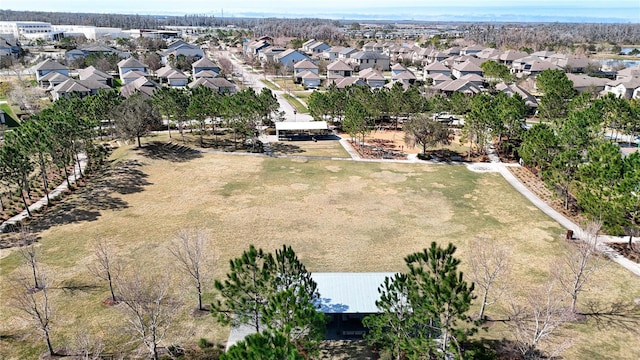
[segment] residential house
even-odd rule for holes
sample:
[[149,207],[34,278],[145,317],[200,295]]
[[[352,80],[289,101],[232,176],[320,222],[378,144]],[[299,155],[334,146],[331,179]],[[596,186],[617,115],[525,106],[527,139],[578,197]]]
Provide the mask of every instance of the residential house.
[[201,77],[188,84],[188,88],[194,88],[200,86],[204,86],[209,88],[222,94],[232,94],[237,92],[237,88],[235,84],[232,83],[226,79],[220,77],[216,78],[207,78]]
[[308,53],[316,56],[323,53],[324,51],[329,49],[330,45],[320,41],[315,43],[308,47]]
[[300,73],[301,73],[305,71],[310,71],[316,74],[317,76],[319,68],[316,64],[315,64],[309,60],[303,60],[295,63],[293,67],[294,69],[294,76],[296,76]]
[[192,74],[194,78],[201,77],[217,77],[221,70],[220,67],[207,57],[203,57],[192,64]]
[[567,73],[567,78],[573,82],[573,87],[576,91],[581,92],[589,91],[595,93],[600,93],[604,90],[606,86],[610,81],[610,79],[593,77],[585,75],[581,75],[569,73]]
[[621,79],[636,76],[640,76],[640,65],[636,65],[636,66],[629,67],[618,71],[616,74],[616,79]]
[[483,72],[481,68],[473,62],[469,61],[465,61],[465,62],[453,65],[451,73],[457,79],[459,79],[466,75],[471,74],[475,74],[481,77]]
[[57,72],[50,72],[40,78],[39,85],[40,87],[50,89],[64,82],[69,79],[71,78],[67,76]]
[[478,45],[474,45],[472,46],[465,47],[461,49],[460,50],[460,55],[472,55],[480,53],[481,51],[485,49],[485,47]]
[[308,56],[296,50],[292,49],[289,49],[275,56],[274,57],[274,62],[280,62],[284,67],[292,69],[295,63],[305,60],[309,60]]
[[431,79],[431,84],[433,85],[437,85],[444,82],[450,81],[452,80],[450,76],[440,73],[433,73],[435,74],[430,74],[425,76],[425,79]]
[[19,56],[22,51],[21,46],[19,42],[15,40],[13,36],[0,36],[0,52],[9,56],[16,58]]
[[301,84],[307,89],[314,89],[319,87],[321,83],[321,79],[319,75],[309,70],[306,70],[302,72],[295,75],[296,82]]
[[440,62],[453,55],[447,53],[438,51],[439,50],[432,49],[428,55],[426,57],[428,65],[436,62]]
[[456,46],[454,46],[442,51],[444,53],[449,57],[450,56],[457,56],[461,55],[461,48]]
[[337,89],[342,89],[346,88],[350,86],[367,86],[367,82],[366,84],[362,79],[356,77],[350,76],[352,77],[347,77],[339,79],[332,79],[329,81],[334,83]]
[[496,91],[500,91],[505,93],[511,97],[515,95],[515,94],[519,94],[522,99],[524,100],[526,105],[531,108],[537,108],[538,105],[537,100],[532,94],[525,90],[521,87],[515,84],[507,84],[502,82],[495,85]]
[[567,72],[568,73],[584,73],[587,68],[591,63],[591,60],[585,57],[578,57],[568,56],[564,54],[555,54],[550,57],[546,60]]
[[604,91],[607,93],[613,93],[617,97],[627,99],[631,99],[638,95],[637,89],[640,88],[640,76],[631,76],[623,78],[609,81],[606,85]]
[[494,48],[484,48],[483,50],[473,55],[476,57],[480,59],[491,60],[497,60],[502,55],[502,51],[498,50]]
[[353,68],[342,60],[335,60],[327,66],[327,79],[337,79],[351,76],[353,72]]
[[168,48],[159,52],[161,58],[161,62],[165,65],[169,63],[171,58],[176,59],[180,56],[188,57],[196,59],[201,59],[205,56],[204,52],[200,46],[192,44],[187,43],[181,40],[178,40],[168,45]]
[[272,45],[270,41],[266,40],[256,40],[250,42],[243,46],[244,51],[245,55],[251,56],[255,56],[259,54],[260,51],[267,48]]
[[308,53],[311,52],[310,47],[311,46],[315,44],[321,42],[315,39],[310,39],[303,43],[300,49],[303,51]]
[[531,63],[529,67],[525,66],[525,70],[523,73],[530,76],[536,76],[539,74],[543,71],[549,69],[560,69],[559,67],[547,61],[543,60],[537,60],[532,63]]
[[432,75],[438,74],[442,74],[448,76],[446,77],[451,77],[451,72],[450,68],[445,65],[444,63],[440,62],[435,62],[428,65],[424,68],[424,77],[432,77]]
[[181,70],[175,69],[170,66],[166,66],[156,71],[156,75],[160,84],[164,83],[171,87],[183,87],[187,86],[188,78]]
[[462,79],[456,79],[443,82],[433,86],[432,88],[439,91],[447,96],[451,95],[455,92],[461,92],[465,94],[470,95],[481,93],[482,91],[478,86],[466,80]]
[[159,86],[157,83],[144,77],[141,77],[123,86],[120,90],[121,95],[126,98],[127,98],[136,93],[141,93],[143,98],[148,98],[152,97],[154,92]]
[[363,45],[362,50],[362,51],[369,52],[377,52],[382,53],[384,49],[383,45],[376,42],[371,41]]
[[508,50],[504,52],[498,57],[499,63],[500,63],[509,67],[512,65],[515,60],[524,58],[528,56],[529,55],[525,52],[514,50]]
[[285,51],[286,49],[282,47],[271,46],[262,50],[258,55],[259,60],[263,63],[270,63],[274,62],[274,57],[279,54]]
[[94,80],[104,84],[110,87],[113,87],[113,76],[95,68],[94,66],[90,66],[86,68],[78,70],[79,80]]
[[374,68],[378,69],[382,71],[388,71],[390,68],[390,60],[389,56],[384,54],[373,51],[361,51],[352,55],[349,60],[354,67],[358,71],[370,68]]
[[108,86],[95,80],[76,80],[69,78],[64,82],[55,86],[51,91],[52,99],[55,101],[61,98],[73,95],[81,97],[97,94],[99,90],[105,90],[112,89]]
[[[118,66],[120,79],[122,80],[123,84],[127,84],[132,81],[137,79],[142,76],[146,76],[148,73],[148,66],[142,63],[136,59],[132,57],[121,61],[117,64]],[[125,75],[130,72],[135,72],[135,76],[130,75],[125,77]]]
[[51,72],[55,72],[69,77],[69,69],[65,66],[64,66],[52,59],[48,59],[43,61],[34,67],[36,74],[36,79],[39,84],[41,80],[45,75]]
[[392,75],[391,79],[394,81],[402,81],[411,84],[415,83],[417,79],[416,75],[411,71],[406,68],[400,64],[395,64],[391,67]]
[[483,86],[485,82],[485,80],[482,76],[475,73],[472,73],[461,76],[460,79],[468,81],[473,84],[477,86],[478,88],[483,89]]
[[553,51],[538,51],[536,52],[532,52],[534,53],[530,54],[531,56],[536,57],[543,60],[546,60],[556,53],[552,52]]
[[411,59],[412,63],[417,64],[425,65],[428,63],[427,58],[430,53],[433,49],[429,48],[418,48],[413,51],[411,55]]
[[559,69],[557,66],[547,61],[541,59],[535,56],[529,56],[519,59],[513,61],[511,69],[511,72],[519,76],[527,75],[528,76],[532,75],[534,76],[538,74],[542,71],[546,69]]
[[362,80],[372,88],[381,88],[385,85],[386,81],[385,77],[377,70],[373,68],[367,68],[360,71],[358,77]]
[[323,58],[331,62],[339,58],[339,55],[341,51],[345,49],[344,47],[340,46],[334,46],[323,51]]
[[358,52],[358,50],[353,48],[347,47],[345,48],[339,52],[338,58],[342,60],[344,60],[348,59],[354,54]]

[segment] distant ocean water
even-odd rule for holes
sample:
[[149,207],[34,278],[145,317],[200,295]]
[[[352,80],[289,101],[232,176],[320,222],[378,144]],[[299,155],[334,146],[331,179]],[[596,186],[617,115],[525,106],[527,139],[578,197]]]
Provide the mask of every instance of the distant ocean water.
[[283,17],[287,18],[304,17],[316,17],[321,18],[365,20],[369,19],[382,20],[449,21],[480,21],[503,22],[566,22],[627,23],[640,23],[640,0],[637,7],[573,7],[569,8],[528,6],[520,6],[493,8],[489,7],[426,7],[422,6],[410,7],[375,7],[364,9],[343,9],[339,12],[326,9],[317,9],[313,11],[297,11],[293,9],[278,13],[250,12],[234,13],[233,16],[244,17]]

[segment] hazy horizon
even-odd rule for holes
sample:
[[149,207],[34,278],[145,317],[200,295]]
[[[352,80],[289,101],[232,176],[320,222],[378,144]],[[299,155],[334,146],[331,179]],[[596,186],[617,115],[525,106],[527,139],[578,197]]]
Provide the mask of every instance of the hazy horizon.
[[640,23],[640,0],[619,0],[614,3],[610,1],[540,0],[530,5],[515,4],[511,1],[503,0],[486,0],[469,5],[469,0],[448,0],[445,7],[427,2],[414,0],[395,0],[392,7],[387,0],[352,0],[348,2],[337,0],[323,0],[320,4],[313,2],[302,2],[298,0],[281,0],[276,3],[269,3],[257,0],[239,0],[227,3],[213,2],[205,0],[191,0],[182,2],[142,0],[136,1],[114,0],[102,3],[93,3],[82,0],[70,0],[62,2],[56,2],[48,0],[33,0],[20,4],[12,4],[10,10],[57,12],[138,14],[143,15],[187,15],[191,14],[212,15],[216,17],[247,17],[262,18],[266,17],[297,18],[311,17],[318,18],[360,20],[395,20],[436,21],[555,22],[607,22]]

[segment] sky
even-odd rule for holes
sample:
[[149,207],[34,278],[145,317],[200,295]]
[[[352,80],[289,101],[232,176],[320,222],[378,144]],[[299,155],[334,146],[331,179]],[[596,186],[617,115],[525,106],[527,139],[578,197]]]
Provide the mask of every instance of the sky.
[[470,20],[479,19],[498,21],[538,21],[543,18],[552,21],[590,21],[613,22],[611,21],[640,23],[640,0],[537,0],[533,2],[520,2],[509,0],[346,0],[238,0],[226,1],[204,0],[104,0],[100,1],[72,0],[55,1],[49,0],[0,0],[0,9],[104,13],[149,14],[168,15],[201,14],[230,17],[314,17],[344,19],[434,20],[462,20],[467,16]]

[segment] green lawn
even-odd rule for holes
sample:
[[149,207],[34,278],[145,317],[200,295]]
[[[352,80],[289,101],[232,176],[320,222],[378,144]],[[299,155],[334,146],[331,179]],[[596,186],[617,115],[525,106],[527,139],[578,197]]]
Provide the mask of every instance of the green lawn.
[[274,83],[269,80],[263,79],[259,80],[262,82],[268,87],[272,90],[276,91],[280,90]]
[[0,108],[5,114],[5,118],[6,126],[10,128],[12,127],[16,127],[20,125],[20,123],[15,113],[9,104],[5,103],[0,103]]
[[298,99],[290,95],[285,93],[283,96],[297,111],[299,113],[308,113],[308,111],[307,107],[302,104]]
[[[549,276],[549,266],[558,262],[564,230],[520,195],[498,173],[472,173],[462,166],[315,160],[205,154],[164,156],[130,147],[115,150],[113,170],[66,200],[30,225],[37,232],[41,263],[55,282],[50,296],[56,313],[51,325],[54,346],[70,342],[78,331],[102,338],[108,352],[132,348],[123,330],[126,324],[119,307],[104,307],[101,302],[109,296],[107,286],[89,274],[87,267],[92,261],[91,241],[99,234],[116,248],[117,255],[130,268],[142,268],[145,272],[163,271],[173,262],[167,247],[179,229],[191,226],[208,230],[211,240],[205,254],[216,258],[211,276],[206,282],[205,301],[212,301],[212,278],[222,278],[228,269],[229,259],[236,257],[252,243],[270,252],[284,244],[290,244],[310,271],[399,271],[404,269],[403,256],[429,246],[430,241],[455,244],[465,272],[467,260],[472,255],[466,241],[479,234],[487,234],[513,250],[513,289],[517,292],[538,284]],[[0,249],[0,359],[36,358],[44,349],[43,342],[11,305],[11,280],[24,272],[19,255],[14,249]],[[610,323],[600,326],[591,321],[569,325],[562,334],[573,339],[574,345],[564,354],[565,358],[616,359],[632,358],[640,352],[638,323],[626,329]],[[211,316],[193,318],[190,314],[196,298],[174,269],[171,280],[172,288],[183,305],[164,344],[189,344],[203,337],[213,341],[225,341],[229,329],[217,326]],[[608,303],[618,300],[627,305],[640,296],[640,281],[625,270],[613,264],[596,276],[579,303],[579,307],[592,300]],[[492,339],[513,338],[506,329],[498,324],[477,336]],[[488,315],[498,317],[502,302],[487,309]],[[3,243],[12,235],[2,234]]]

